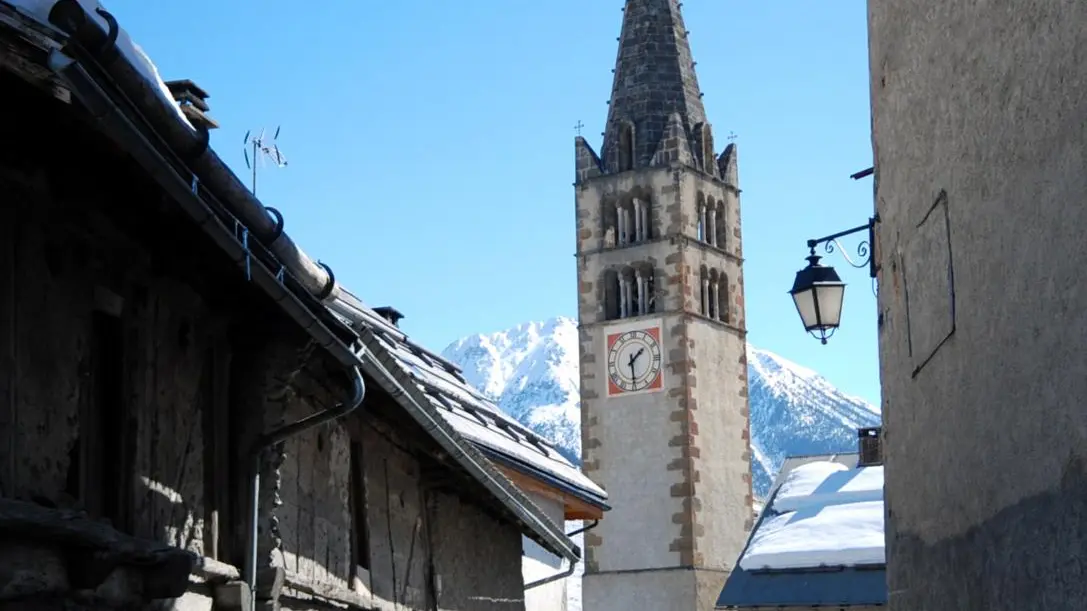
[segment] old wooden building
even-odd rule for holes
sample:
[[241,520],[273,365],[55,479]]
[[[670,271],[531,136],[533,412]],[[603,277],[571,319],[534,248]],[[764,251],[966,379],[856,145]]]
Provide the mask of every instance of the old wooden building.
[[[473,610],[524,608],[523,536],[571,568],[581,553],[563,532],[561,518],[596,519],[606,507],[606,494],[549,446],[471,391],[455,367],[412,342],[397,328],[395,311],[370,308],[336,283],[331,269],[309,259],[284,230],[282,214],[262,207],[208,146],[208,95],[188,81],[165,83],[111,15],[89,2],[0,0],[0,443],[0,610],[105,609],[387,608]],[[528,587],[552,583],[570,569],[557,570]]]

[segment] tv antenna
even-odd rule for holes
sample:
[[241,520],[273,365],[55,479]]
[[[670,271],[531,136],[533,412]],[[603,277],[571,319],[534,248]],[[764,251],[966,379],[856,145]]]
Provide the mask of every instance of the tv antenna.
[[[266,137],[266,133],[263,128],[258,136],[251,137],[251,131],[247,131],[243,143],[243,152],[246,164],[252,171],[252,193],[256,196],[257,176],[257,167],[263,163],[271,162],[277,167],[284,167],[288,165],[287,160],[278,147],[277,140],[281,129],[279,125],[270,139]],[[250,146],[252,150],[252,159],[250,155]]]

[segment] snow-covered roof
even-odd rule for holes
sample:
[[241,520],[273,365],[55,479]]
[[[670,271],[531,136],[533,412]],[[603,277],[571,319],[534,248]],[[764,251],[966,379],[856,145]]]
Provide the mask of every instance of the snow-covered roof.
[[850,464],[843,464],[842,455],[823,457],[810,457],[785,465],[772,494],[718,600],[718,608],[830,605],[840,607],[886,603],[883,483],[883,466],[857,467],[855,454]]
[[[358,330],[363,327],[380,339],[382,346],[392,359],[430,397],[418,409],[437,412],[448,426],[460,434],[452,437],[451,443],[459,445],[471,440],[471,446],[515,469],[559,485],[571,493],[602,508],[607,495],[545,441],[499,411],[460,378],[454,367],[410,341],[369,308],[352,302],[351,306],[362,311],[362,319],[343,316],[326,295],[317,298],[341,321]],[[139,101],[151,106],[155,97],[190,132],[194,127],[173,97],[150,59],[100,6],[97,0],[76,0],[83,15],[109,36],[116,35],[115,43],[126,65],[138,75],[139,90],[149,87],[155,94]],[[559,527],[546,520],[541,510],[496,471],[493,465],[480,466],[468,453],[460,461],[485,484],[495,481],[499,496],[519,518],[557,553],[565,553],[571,544]],[[56,24],[65,21],[54,14],[60,5],[57,0],[0,0],[0,24],[12,25],[21,34],[28,25],[24,21],[28,16],[53,47],[67,36]],[[268,242],[286,243],[287,234],[278,234]],[[193,186],[193,192],[198,198],[205,190]],[[69,12],[77,10],[70,2],[62,7]],[[329,287],[339,289],[328,272]],[[303,258],[298,249],[293,255]]]
[[608,494],[564,457],[551,442],[541,437],[499,409],[492,401],[475,389],[465,380],[456,366],[414,344],[405,335],[375,327],[374,333],[396,358],[398,363],[412,378],[443,417],[460,433],[486,451],[491,457],[532,476],[552,479],[551,483],[584,500],[603,507]]
[[[155,65],[138,44],[134,42],[123,28],[119,28],[117,32],[116,46],[127,61],[134,68],[150,83],[156,86],[158,94],[164,102],[176,111],[178,119],[191,127],[191,125],[172,95],[160,75]],[[8,4],[38,21],[42,26],[53,28],[49,17],[58,0],[3,0]],[[101,28],[108,30],[109,26],[104,16],[96,10],[100,8],[99,0],[77,0],[87,15],[96,21]]]

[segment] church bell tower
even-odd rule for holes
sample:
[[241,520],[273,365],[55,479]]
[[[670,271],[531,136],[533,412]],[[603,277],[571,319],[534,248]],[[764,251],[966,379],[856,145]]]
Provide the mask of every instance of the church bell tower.
[[586,571],[582,587],[586,611],[709,611],[744,545],[752,520],[748,398],[737,155],[734,143],[717,156],[712,129],[706,117],[678,0],[626,0],[603,145],[598,156],[582,137],[576,138],[576,200],[583,469],[608,490],[612,510],[600,525],[586,534]]

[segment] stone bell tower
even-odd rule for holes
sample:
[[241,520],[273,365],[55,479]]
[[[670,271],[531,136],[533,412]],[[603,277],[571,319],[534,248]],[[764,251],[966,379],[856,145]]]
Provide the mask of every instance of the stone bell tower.
[[583,607],[589,611],[671,611],[711,609],[745,541],[752,522],[749,428],[737,151],[730,143],[718,157],[704,108],[678,0],[626,0],[603,146],[599,156],[581,136],[576,139],[576,199],[582,428],[584,471],[607,488],[613,509],[599,527],[587,533]]

